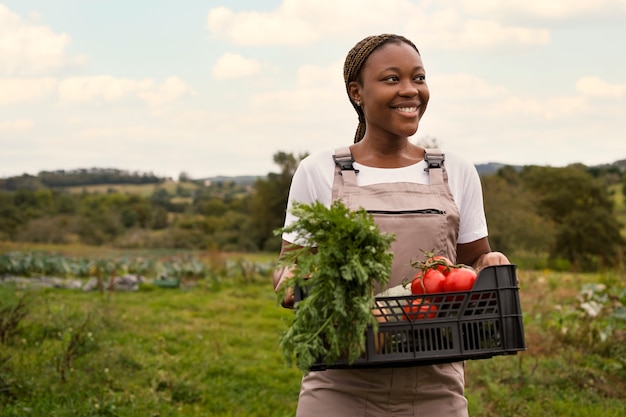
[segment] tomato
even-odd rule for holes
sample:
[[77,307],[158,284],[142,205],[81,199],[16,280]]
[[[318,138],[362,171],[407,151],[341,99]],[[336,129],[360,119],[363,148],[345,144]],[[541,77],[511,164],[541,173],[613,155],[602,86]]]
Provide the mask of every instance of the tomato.
[[427,259],[426,263],[429,267],[437,270],[445,275],[449,272],[453,264],[451,260],[445,256],[437,255],[433,255]]
[[436,314],[437,309],[436,305],[430,304],[418,298],[419,299],[410,300],[405,307],[403,307],[404,314],[403,316],[403,320],[417,320],[434,318],[438,315]]
[[461,267],[459,268],[451,268],[449,273],[447,275],[443,287],[445,292],[467,291],[471,290],[474,284],[477,277],[476,272],[472,269],[465,267]]
[[444,291],[444,282],[447,278],[441,272],[436,269],[429,269],[424,272],[420,270],[415,276],[411,284],[411,292],[416,295],[436,293]]

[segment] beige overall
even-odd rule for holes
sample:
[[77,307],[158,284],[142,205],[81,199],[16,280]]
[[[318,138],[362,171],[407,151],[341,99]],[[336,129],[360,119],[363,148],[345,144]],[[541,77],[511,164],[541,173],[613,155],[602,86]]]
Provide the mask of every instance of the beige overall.
[[[462,417],[467,415],[467,402],[464,396],[464,362],[446,364],[391,368],[353,369],[332,369],[309,373],[303,377],[297,412],[297,417],[366,417],[393,416]],[[447,177],[443,164],[443,155],[436,151],[429,151],[426,159],[429,169],[430,185],[400,182],[358,186],[349,148],[342,148],[335,152],[336,169],[333,187],[333,200],[340,199],[349,207],[355,209],[362,207],[371,213],[382,231],[396,234],[396,238],[391,248],[394,254],[391,277],[386,287],[398,286],[405,278],[410,278],[416,273],[410,261],[422,257],[424,251],[432,251],[446,256],[454,261],[456,257],[456,244],[459,227],[459,212],[447,183]]]

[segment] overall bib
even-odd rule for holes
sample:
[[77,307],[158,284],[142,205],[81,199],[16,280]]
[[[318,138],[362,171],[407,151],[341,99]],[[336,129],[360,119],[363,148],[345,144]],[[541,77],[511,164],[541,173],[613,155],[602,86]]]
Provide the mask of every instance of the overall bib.
[[[336,164],[332,200],[340,199],[351,209],[365,208],[374,218],[381,231],[395,234],[395,240],[391,246],[394,257],[391,276],[386,289],[401,284],[403,280],[412,278],[416,271],[411,265],[411,260],[424,259],[424,252],[433,252],[447,257],[455,263],[460,214],[448,185],[441,152],[430,149],[425,157],[428,168],[430,184],[422,184],[404,182],[375,184],[358,187],[350,148],[342,148],[335,151]],[[464,396],[464,362],[446,364],[391,368],[353,369],[332,369],[309,373],[303,377],[296,417],[377,417],[382,416],[467,417],[467,402]]]

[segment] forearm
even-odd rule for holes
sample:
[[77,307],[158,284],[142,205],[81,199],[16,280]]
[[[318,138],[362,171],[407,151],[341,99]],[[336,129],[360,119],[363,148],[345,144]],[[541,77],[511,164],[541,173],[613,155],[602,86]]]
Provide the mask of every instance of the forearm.
[[510,263],[506,256],[499,252],[495,252],[491,250],[487,237],[465,244],[459,244],[457,247],[457,263],[459,263],[472,266],[474,269],[478,270],[490,265],[510,264]]

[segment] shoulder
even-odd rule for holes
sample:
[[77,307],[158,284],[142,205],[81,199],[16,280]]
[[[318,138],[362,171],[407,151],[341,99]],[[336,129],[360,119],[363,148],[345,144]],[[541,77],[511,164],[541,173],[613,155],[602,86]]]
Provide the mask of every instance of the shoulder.
[[333,149],[325,149],[311,154],[302,159],[295,173],[295,177],[309,181],[326,183],[333,178],[335,164],[333,159],[334,151]]
[[447,169],[451,169],[459,171],[476,171],[475,165],[463,156],[457,153],[448,151],[443,151],[445,157],[444,164]]
[[332,193],[332,186],[334,175],[334,168],[335,164],[333,158],[334,150],[330,149],[326,149],[310,154],[302,159],[295,172],[291,182],[290,193],[289,200],[299,201],[309,203],[317,200],[325,203],[330,201]]
[[481,183],[478,172],[474,164],[464,157],[464,156],[454,152],[444,152],[445,158],[444,165],[448,173],[449,182],[458,184],[461,189],[471,184]]
[[475,202],[482,199],[481,181],[477,170],[473,163],[460,154],[452,152],[445,152],[445,160],[444,165],[448,174],[448,183],[457,203],[461,207],[469,203],[470,201]]
[[300,168],[309,170],[314,169],[318,169],[322,167],[334,166],[334,159],[333,161],[334,149],[323,149],[310,154],[305,157],[300,163],[299,169]]

